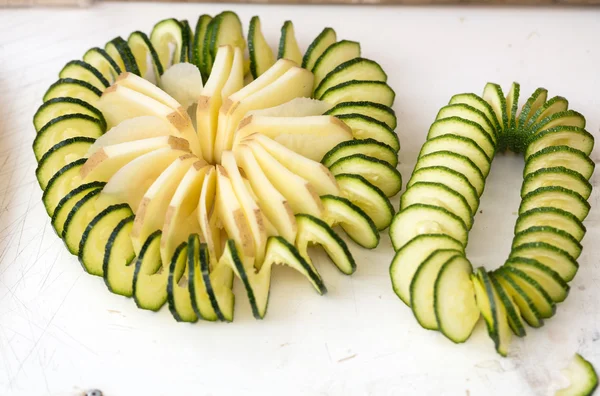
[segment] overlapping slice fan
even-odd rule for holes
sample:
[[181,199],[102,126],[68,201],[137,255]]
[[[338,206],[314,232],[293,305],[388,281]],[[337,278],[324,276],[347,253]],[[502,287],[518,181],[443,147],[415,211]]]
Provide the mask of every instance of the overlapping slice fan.
[[39,132],[34,145],[43,200],[56,230],[89,273],[102,276],[111,292],[132,297],[140,308],[157,310],[166,304],[178,321],[233,320],[233,278],[238,276],[245,288],[255,317],[262,318],[267,310],[272,265],[285,264],[302,273],[320,294],[327,290],[309,254],[309,246],[320,245],[343,274],[352,274],[357,267],[348,245],[335,229],[338,225],[358,245],[374,249],[379,243],[379,232],[390,224],[394,211],[387,197],[399,192],[402,180],[396,169],[398,144],[395,115],[389,107],[394,94],[385,83],[386,75],[374,62],[361,59],[358,43],[335,40],[335,32],[326,28],[303,57],[311,66],[301,67],[292,22],[285,22],[277,61],[263,38],[258,17],[252,20],[248,35],[249,63],[244,57],[245,42],[237,15],[226,11],[213,19],[201,15],[193,39],[184,22],[171,19],[158,23],[149,38],[137,31],[128,40],[112,39],[103,50],[95,48],[86,53],[86,62],[72,62],[60,73],[63,78],[50,88],[33,122]]

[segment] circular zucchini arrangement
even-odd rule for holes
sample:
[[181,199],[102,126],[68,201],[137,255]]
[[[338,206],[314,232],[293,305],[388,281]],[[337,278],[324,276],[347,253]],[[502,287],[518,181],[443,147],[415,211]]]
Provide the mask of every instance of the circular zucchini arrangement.
[[111,292],[133,298],[138,307],[156,311],[166,304],[176,320],[190,322],[200,319],[232,321],[234,307],[233,280],[236,275],[245,287],[255,318],[262,318],[267,311],[272,265],[285,264],[302,273],[320,294],[327,290],[307,251],[309,246],[320,245],[343,274],[352,274],[357,268],[347,243],[336,226],[358,245],[372,250],[379,244],[379,231],[388,227],[395,212],[388,198],[400,192],[402,181],[396,168],[400,146],[395,131],[396,119],[392,106],[395,94],[386,83],[387,76],[376,62],[362,58],[359,43],[337,39],[334,29],[325,28],[302,55],[295,38],[293,23],[284,23],[277,55],[267,46],[258,17],[251,18],[246,40],[238,15],[228,10],[214,17],[201,15],[193,32],[188,22],[168,18],[155,25],[150,36],[136,30],[127,40],[117,37],[101,48],[92,48],[79,60],[69,62],[43,97],[44,102],[33,118],[37,135],[32,146],[38,163],[36,173],[53,227],[88,273],[102,277]]
[[[426,329],[438,330],[455,343],[467,341],[481,314],[498,353],[506,356],[513,332],[516,336],[525,336],[525,323],[536,328],[555,313],[556,305],[567,298],[569,284],[578,270],[577,259],[581,253],[581,240],[585,233],[584,220],[590,209],[588,202],[592,187],[589,181],[595,166],[589,156],[594,144],[594,137],[585,130],[585,119],[580,113],[569,109],[567,100],[559,96],[549,99],[547,89],[538,88],[518,112],[520,85],[514,82],[506,98],[499,84],[487,83],[482,96],[471,93],[459,94],[452,97],[448,105],[441,109],[432,125],[389,231],[396,253],[389,270],[395,292],[412,310],[419,324]],[[491,271],[479,267],[474,271],[465,253],[468,237],[495,153],[506,150],[524,154],[525,163],[520,207],[510,256],[499,269]]]

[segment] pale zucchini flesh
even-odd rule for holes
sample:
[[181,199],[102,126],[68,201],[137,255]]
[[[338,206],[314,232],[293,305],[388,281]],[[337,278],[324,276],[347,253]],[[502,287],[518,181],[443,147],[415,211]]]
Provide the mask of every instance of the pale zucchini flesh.
[[401,190],[402,184],[402,178],[400,173],[386,162],[373,157],[369,157],[362,154],[355,154],[350,156],[342,158],[337,161],[329,168],[333,175],[336,175],[344,173],[349,174],[357,174],[363,177],[383,192],[388,197],[394,196]]
[[569,380],[570,384],[567,388],[559,389],[555,394],[555,396],[592,396],[598,387],[598,376],[592,364],[577,353],[567,367],[561,371]]
[[390,227],[390,237],[395,250],[399,250],[412,239],[417,236],[423,234],[445,234],[457,240],[465,247],[468,240],[468,233],[467,228],[463,221],[457,216],[443,208],[437,206],[424,204],[414,204],[397,213],[394,218]]
[[356,139],[343,142],[339,144],[326,153],[321,161],[325,166],[329,167],[338,160],[355,154],[361,154],[381,160],[386,162],[395,168],[398,163],[398,154],[393,148],[386,144],[371,138],[365,139]]
[[326,91],[331,88],[349,81],[372,81],[387,82],[387,75],[383,70],[379,64],[371,60],[358,57],[347,61],[339,65],[330,71],[316,86],[314,94],[315,98],[321,98]]
[[59,73],[59,79],[71,78],[87,82],[101,91],[103,91],[110,86],[110,82],[93,66],[83,61],[73,60],[66,64]]
[[335,225],[339,224],[349,237],[360,246],[369,249],[374,249],[379,244],[380,236],[376,226],[369,216],[359,207],[346,198],[330,195],[326,195],[321,197],[322,202],[325,209],[325,222],[331,225]]
[[435,313],[434,296],[435,298],[435,283],[440,271],[444,264],[454,257],[462,255],[462,251],[449,249],[436,250],[419,265],[410,284],[410,305],[415,316],[420,325],[426,329],[438,331],[439,327]]
[[470,278],[472,267],[469,261],[464,256],[458,255],[447,261],[441,268],[434,285],[434,301],[435,313],[440,331],[449,339],[455,343],[461,343],[466,341],[471,334],[480,316],[480,314],[475,297],[474,285]]
[[410,307],[411,303],[411,284],[417,271],[422,263],[436,250],[452,250],[464,252],[464,247],[461,242],[445,234],[420,234],[412,239],[397,251],[390,266],[390,275],[394,291],[403,302]]
[[[86,271],[92,275],[103,276],[103,266],[105,253],[111,236],[113,231],[123,220],[131,217],[133,213],[127,204],[116,204],[108,207],[100,212],[90,221],[82,235],[79,246],[79,250],[78,259]],[[132,256],[128,254],[124,259],[128,259]],[[112,260],[117,260],[116,255]],[[116,250],[113,254],[119,254]]]
[[49,100],[42,104],[34,116],[33,122],[37,133],[50,121],[61,116],[72,114],[82,114],[96,118],[106,127],[106,123],[102,112],[93,106],[82,100],[76,98],[66,97],[57,97]]
[[393,130],[397,125],[397,120],[396,115],[393,109],[387,106],[378,103],[363,101],[359,101],[357,102],[342,102],[333,107],[324,114],[329,115],[335,115],[335,116],[347,114],[358,114],[370,117],[384,123]]
[[389,146],[396,152],[400,150],[400,143],[397,134],[390,128],[386,124],[371,117],[359,114],[343,114],[335,116],[342,121],[352,129],[352,133],[355,139],[363,140],[366,139],[373,139]]
[[420,168],[413,172],[410,179],[407,184],[406,189],[410,188],[414,183],[423,182],[440,183],[461,194],[467,202],[470,208],[472,216],[474,216],[479,206],[479,196],[475,189],[464,175],[449,168],[441,166],[433,166],[431,167]]
[[381,104],[389,107],[393,104],[395,97],[395,93],[391,87],[382,81],[351,80],[334,86],[326,90],[322,95],[320,99],[334,106],[342,102],[357,101],[368,101]]
[[55,173],[49,181],[43,194],[42,199],[48,215],[52,218],[57,205],[64,196],[78,186],[81,181],[80,172],[81,168],[87,159],[86,158],[82,158],[66,165],[61,169]]
[[346,197],[353,203],[362,209],[373,221],[378,230],[382,230],[388,227],[391,223],[394,213],[394,209],[389,200],[381,190],[375,186],[362,176],[354,174],[340,174],[336,176],[336,181],[340,189],[342,196]]
[[401,198],[400,206],[400,210],[415,204],[428,204],[440,207],[459,217],[464,223],[469,231],[473,223],[473,218],[471,210],[465,198],[459,193],[441,183],[429,182],[416,182],[409,187],[404,193]]
[[307,251],[309,244],[317,244],[323,247],[331,260],[342,273],[349,275],[355,272],[356,268],[356,264],[352,255],[346,244],[327,223],[313,216],[301,214],[296,216],[298,230],[295,245],[300,253],[307,262],[311,261]]
[[336,33],[332,28],[326,27],[313,41],[309,46],[306,51],[303,57],[302,62],[302,67],[308,70],[312,70],[319,57],[323,54],[328,47],[336,42],[337,37]]
[[133,281],[135,266],[135,254],[130,236],[135,216],[131,216],[121,220],[113,230],[110,235],[106,244],[103,260],[102,270],[105,283],[111,292],[128,297],[131,297],[133,293]]

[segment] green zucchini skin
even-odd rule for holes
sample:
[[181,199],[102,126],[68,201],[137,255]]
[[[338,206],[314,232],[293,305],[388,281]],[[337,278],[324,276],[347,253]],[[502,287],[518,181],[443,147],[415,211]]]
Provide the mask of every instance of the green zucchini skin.
[[[53,120],[55,117],[48,118],[43,115],[50,111],[52,107],[59,106],[63,106],[72,108],[67,114],[82,114],[92,116],[98,119],[102,124],[106,131],[106,122],[102,113],[99,109],[80,99],[69,97],[58,97],[49,100],[43,103],[35,114],[33,119],[33,123],[38,133],[48,122]],[[83,114],[81,110],[88,112]]]
[[[109,276],[111,269],[111,255],[113,246],[123,229],[128,225],[133,223],[135,219],[134,215],[122,219],[111,233],[106,244],[103,262],[103,278],[107,287],[110,292],[128,297],[132,297],[133,293],[133,271],[132,271],[128,289],[124,290],[118,289],[110,282]],[[125,264],[127,266],[135,265],[135,252],[130,258],[126,259]]]
[[[512,333],[521,337],[526,334],[524,323],[537,328],[555,314],[558,304],[566,299],[570,290],[569,283],[578,271],[577,257],[582,253],[581,241],[587,230],[582,222],[589,213],[592,185],[589,181],[596,165],[589,157],[595,140],[585,129],[586,119],[576,111],[568,109],[568,100],[559,96],[549,99],[547,90],[539,87],[528,99],[519,114],[518,102],[522,87],[514,82],[506,98],[499,84],[487,83],[482,96],[470,93],[453,95],[448,106],[442,107],[431,127],[416,164],[399,212],[395,215],[390,228],[390,237],[398,254],[422,259],[419,255],[404,253],[410,250],[411,242],[424,233],[435,229],[445,236],[460,236],[459,222],[451,223],[451,217],[434,216],[433,208],[442,213],[449,208],[466,218],[466,207],[445,196],[442,191],[412,190],[413,186],[423,186],[423,182],[445,184],[444,176],[448,177],[447,186],[467,199],[474,215],[484,189],[489,166],[497,153],[508,151],[522,154],[525,160],[521,198],[510,255],[503,266],[489,273],[480,267],[470,279],[477,284],[476,291],[479,308],[486,320],[488,331],[500,355],[506,356]],[[405,262],[411,258],[404,258],[403,264],[394,259],[390,272],[394,290],[407,305],[406,281],[421,263]],[[431,318],[427,317],[426,328],[433,327]],[[420,216],[414,215],[415,211],[424,211]],[[422,227],[413,235],[416,226]],[[444,173],[443,168],[454,173]]]

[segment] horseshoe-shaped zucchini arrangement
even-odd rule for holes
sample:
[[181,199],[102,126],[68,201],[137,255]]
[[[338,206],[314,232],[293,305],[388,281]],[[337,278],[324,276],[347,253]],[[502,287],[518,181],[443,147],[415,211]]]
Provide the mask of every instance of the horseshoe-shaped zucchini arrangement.
[[[518,112],[520,85],[513,83],[506,97],[499,85],[488,82],[481,96],[471,93],[457,94],[440,111],[431,127],[389,231],[396,253],[389,269],[394,289],[399,298],[411,308],[419,324],[426,329],[438,330],[457,344],[467,340],[481,314],[498,353],[507,354],[512,335],[525,336],[527,325],[537,328],[555,314],[557,304],[565,300],[569,291],[568,282],[572,280],[578,269],[577,259],[581,253],[581,241],[585,233],[583,222],[590,209],[588,201],[593,186],[588,182],[594,170],[594,163],[589,157],[594,144],[594,137],[585,130],[585,118],[577,112],[569,109],[567,100],[559,96],[549,99],[547,90],[539,87]],[[494,155],[506,150],[524,154],[525,163],[519,212],[516,222],[511,253],[504,265],[492,272],[480,267],[474,270],[464,252]]]
[[337,39],[334,29],[325,28],[302,55],[296,41],[293,23],[284,22],[277,55],[267,46],[258,16],[251,19],[246,39],[238,15],[228,10],[216,16],[201,15],[193,32],[188,22],[169,19],[157,23],[149,36],[137,30],[125,40],[119,37],[86,52],[81,60],[69,61],[44,96],[44,102],[33,118],[37,135],[32,146],[38,163],[36,173],[54,229],[89,274],[103,277],[110,292],[133,298],[139,308],[157,311],[166,304],[177,321],[194,322],[199,319],[232,321],[234,307],[233,280],[236,275],[245,288],[254,316],[261,319],[267,311],[272,265],[286,264],[303,274],[320,295],[327,290],[308,252],[308,246],[320,245],[343,274],[352,274],[357,266],[341,230],[358,245],[373,250],[379,243],[379,231],[388,227],[395,212],[388,198],[400,192],[402,181],[396,168],[400,146],[395,132],[396,118],[392,109],[395,93],[386,83],[387,75],[376,62],[362,57],[359,43]]

